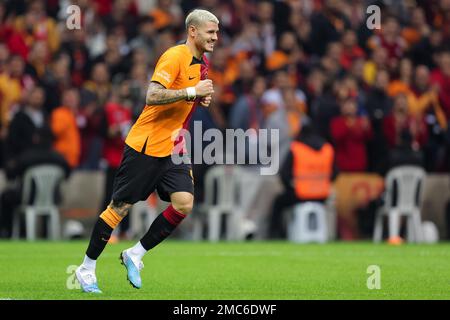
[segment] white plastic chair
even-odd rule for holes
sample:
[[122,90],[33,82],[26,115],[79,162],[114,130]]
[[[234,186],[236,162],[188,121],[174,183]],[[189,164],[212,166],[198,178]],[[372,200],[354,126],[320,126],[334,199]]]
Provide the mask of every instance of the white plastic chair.
[[[373,239],[375,243],[382,241],[383,225],[383,217],[387,215],[389,226],[389,237],[398,237],[400,232],[400,220],[401,216],[407,216],[407,240],[410,242],[423,242],[423,237],[422,233],[420,208],[423,192],[423,183],[426,176],[425,172],[421,167],[413,166],[399,166],[389,171],[385,179],[386,189],[384,196],[384,206],[378,210],[375,221],[375,226]],[[396,204],[393,203],[394,182],[397,186]]]
[[[27,169],[24,175],[22,195],[22,203],[14,214],[13,237],[18,239],[20,226],[20,214],[24,213],[26,221],[26,236],[27,240],[32,241],[36,239],[36,219],[39,216],[49,215],[49,235],[52,240],[56,240],[60,238],[60,222],[59,211],[54,201],[54,195],[59,184],[64,178],[64,173],[63,169],[55,165],[39,165]],[[33,182],[35,186],[34,198],[32,203],[29,205]]]
[[231,165],[218,165],[209,169],[205,176],[205,196],[204,203],[199,207],[199,211],[206,214],[208,229],[208,235],[207,237],[209,241],[218,241],[220,237],[221,221],[222,216],[227,216],[226,231],[226,240],[242,240],[243,234],[242,223],[244,219],[244,215],[256,192],[257,191],[253,181],[245,170],[239,166]]
[[287,229],[288,233],[288,239],[293,242],[304,243],[312,242],[325,243],[328,239],[328,226],[326,208],[324,204],[316,202],[306,202],[295,205],[293,209],[293,218]]
[[143,236],[147,231],[156,217],[157,215],[156,209],[150,206],[147,200],[143,201],[139,201],[133,205],[130,211],[130,226],[132,237],[134,238]]

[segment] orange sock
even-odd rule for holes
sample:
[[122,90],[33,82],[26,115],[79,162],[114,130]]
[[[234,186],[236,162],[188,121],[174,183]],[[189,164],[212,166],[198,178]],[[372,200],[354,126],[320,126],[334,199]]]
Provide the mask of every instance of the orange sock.
[[115,229],[122,219],[122,217],[115,212],[109,205],[106,210],[101,213],[100,218],[106,222],[112,229]]

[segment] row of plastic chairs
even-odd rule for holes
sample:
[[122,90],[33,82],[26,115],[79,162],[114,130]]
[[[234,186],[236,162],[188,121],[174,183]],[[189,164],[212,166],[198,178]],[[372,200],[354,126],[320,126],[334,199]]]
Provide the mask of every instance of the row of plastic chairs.
[[[26,239],[30,241],[36,240],[37,234],[37,222],[38,218],[44,216],[48,217],[48,234],[50,239],[57,240],[61,238],[61,230],[60,213],[54,198],[56,190],[64,178],[64,172],[60,167],[53,165],[38,165],[27,170],[24,175],[21,201],[20,205],[13,214],[13,231],[12,235],[16,240],[20,235],[20,221],[23,214],[25,221],[25,225]],[[137,235],[143,235],[149,227],[156,214],[154,208],[150,207],[147,201],[140,201],[133,206],[131,215],[133,216],[131,228],[133,233]]]
[[201,239],[200,227],[205,220],[208,227],[207,239],[214,242],[219,240],[221,236],[221,232],[222,218],[225,217],[226,225],[226,240],[242,240],[245,236],[245,230],[244,226],[245,214],[249,210],[253,200],[258,191],[257,187],[251,173],[239,166],[227,165],[219,165],[209,169],[205,177],[205,195],[204,202],[196,207],[196,215],[194,238]]
[[[244,222],[246,213],[250,208],[258,191],[258,187],[255,183],[254,174],[239,166],[224,165],[212,167],[207,173],[205,179],[205,202],[196,208],[199,214],[194,224],[194,238],[201,238],[200,232],[201,226],[205,220],[208,227],[207,240],[212,241],[218,241],[221,237],[221,227],[222,217],[226,217],[226,240],[243,240],[245,236]],[[422,168],[411,166],[402,166],[389,171],[386,178],[384,198],[384,206],[377,211],[373,238],[374,242],[381,242],[383,233],[383,218],[388,216],[388,224],[389,238],[398,237],[400,233],[400,220],[402,216],[406,216],[408,241],[415,242],[423,241],[420,207],[422,199],[422,186],[426,174]],[[28,170],[25,174],[23,184],[22,204],[14,215],[13,236],[19,237],[20,214],[25,213],[26,229],[26,239],[31,240],[36,240],[36,223],[37,217],[45,215],[49,216],[49,235],[51,239],[60,239],[60,219],[58,209],[54,202],[54,191],[64,178],[64,173],[59,167],[50,165],[40,165]],[[288,231],[289,237],[292,241],[301,242],[326,242],[328,232],[327,228],[326,209],[323,205],[316,203],[304,203],[294,207],[294,213]],[[311,219],[316,221],[315,225],[311,227]],[[29,202],[33,195],[33,203]],[[142,207],[135,207],[141,211]]]
[[[213,241],[218,241],[220,236],[221,216],[227,216],[226,235],[226,240],[242,240],[244,236],[242,228],[244,221],[244,217],[250,206],[257,189],[248,171],[238,166],[217,166],[212,168],[207,172],[205,180],[205,201],[199,210],[207,216],[208,232],[208,240]],[[385,191],[383,196],[384,204],[378,211],[376,215],[373,241],[377,243],[382,240],[383,233],[384,217],[388,217],[388,239],[398,238],[400,235],[401,217],[407,217],[407,241],[412,242],[423,242],[422,220],[420,210],[423,194],[422,190],[426,173],[422,168],[414,166],[400,166],[389,171],[385,180]],[[294,206],[288,228],[288,238],[295,242],[316,242],[323,243],[329,240],[329,232],[328,228],[327,215],[332,214],[330,208],[320,203],[307,202]]]

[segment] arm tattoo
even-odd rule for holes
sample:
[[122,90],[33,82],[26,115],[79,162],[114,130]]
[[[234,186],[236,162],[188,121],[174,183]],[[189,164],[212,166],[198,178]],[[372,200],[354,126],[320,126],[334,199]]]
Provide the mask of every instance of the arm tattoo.
[[146,99],[146,105],[162,105],[167,104],[181,100],[187,99],[187,94],[186,89],[173,90],[164,88],[161,84],[155,82],[151,82],[148,89]]

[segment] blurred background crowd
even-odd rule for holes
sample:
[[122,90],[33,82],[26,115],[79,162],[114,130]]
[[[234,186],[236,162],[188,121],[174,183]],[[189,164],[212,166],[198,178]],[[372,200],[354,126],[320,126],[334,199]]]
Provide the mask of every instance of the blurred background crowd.
[[[420,164],[429,172],[450,172],[450,154],[450,0],[386,0],[382,1],[348,0],[283,0],[224,1],[214,0],[76,0],[2,0],[0,4],[0,115],[1,166],[8,174],[17,163],[20,155],[34,147],[49,146],[63,157],[71,169],[104,170],[110,185],[120,161],[125,135],[144,107],[147,87],[155,64],[161,53],[185,38],[184,18],[192,8],[202,7],[214,13],[221,20],[219,41],[210,57],[209,77],[214,82],[215,94],[211,108],[197,108],[192,120],[203,120],[203,128],[280,129],[281,163],[290,142],[301,132],[302,120],[307,117],[321,136],[334,146],[337,171],[342,172],[372,172],[383,174],[397,161]],[[81,29],[70,30],[66,24],[67,8],[72,3],[81,8]],[[381,10],[381,29],[367,29],[367,6],[377,4]],[[197,201],[202,199],[201,179],[197,179]],[[202,168],[197,168],[195,175],[202,177]]]

